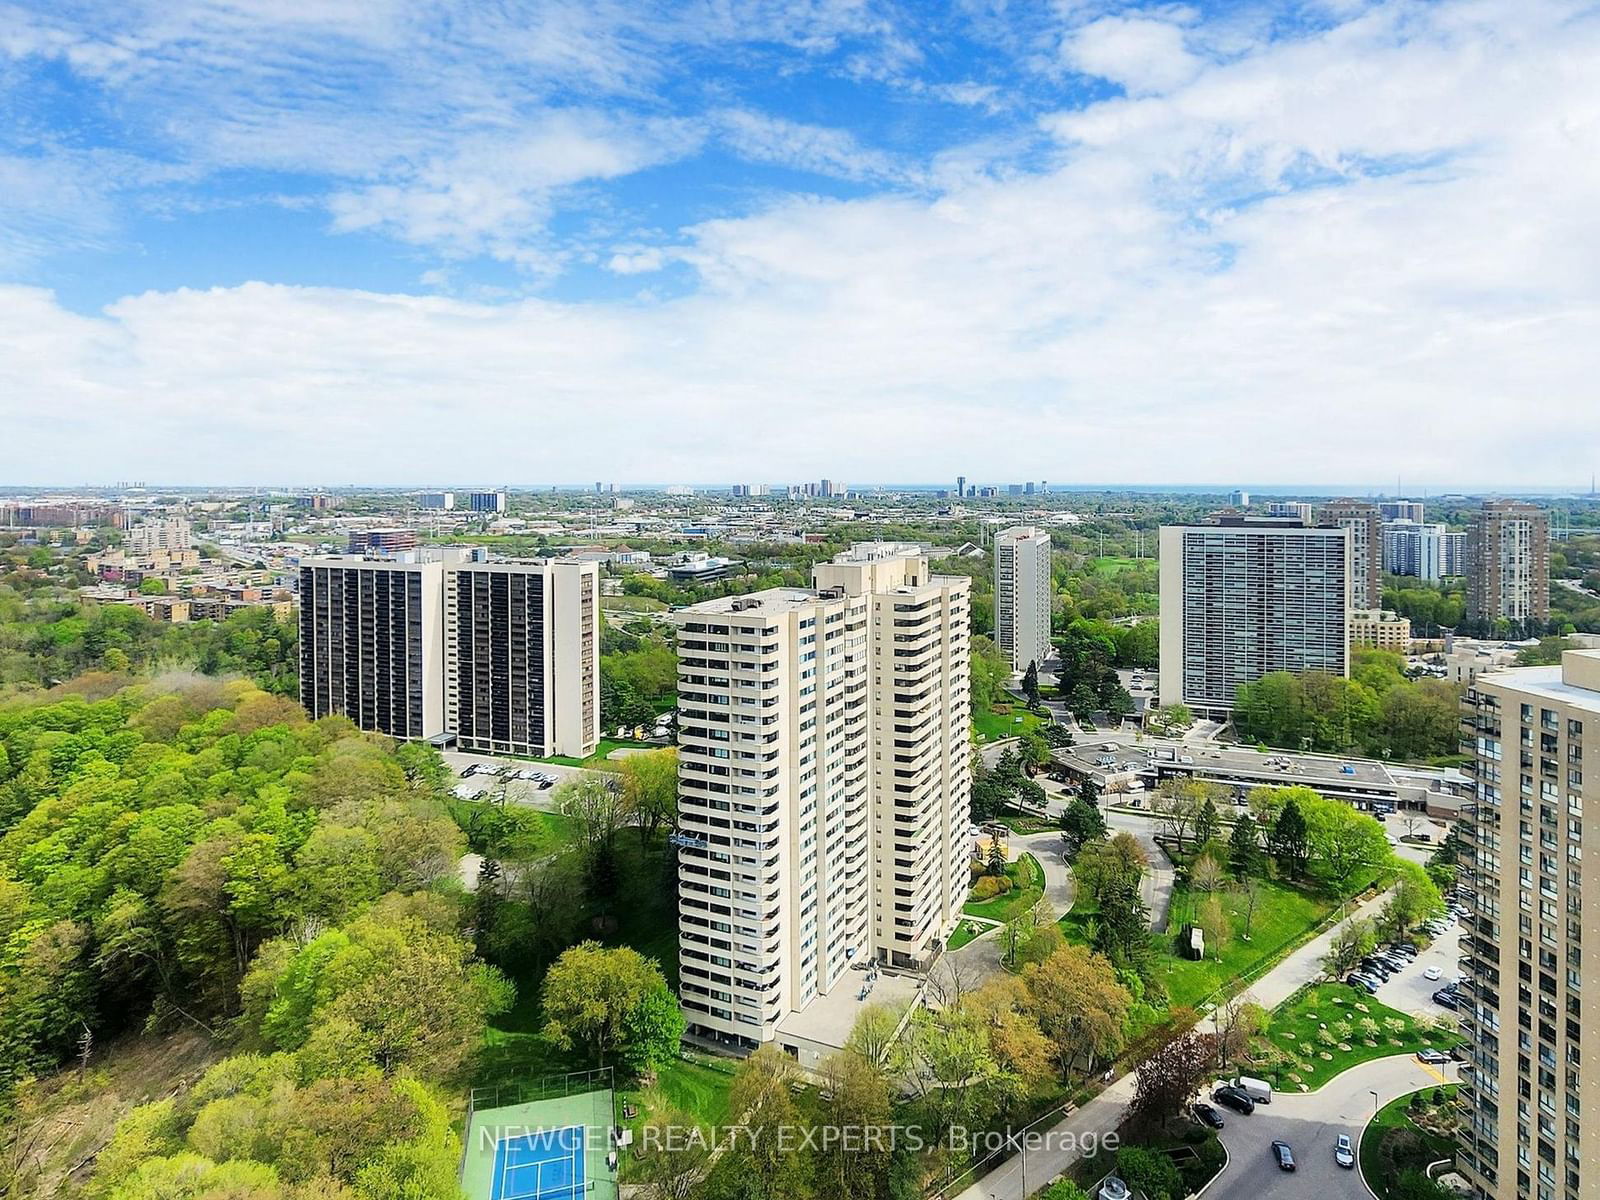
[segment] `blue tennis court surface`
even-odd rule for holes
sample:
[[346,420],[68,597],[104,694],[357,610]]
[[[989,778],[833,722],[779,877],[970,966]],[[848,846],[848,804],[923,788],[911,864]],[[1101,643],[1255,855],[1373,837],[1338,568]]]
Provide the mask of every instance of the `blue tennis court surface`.
[[576,1200],[585,1190],[585,1130],[582,1125],[538,1131],[501,1139],[496,1146],[494,1178],[491,1200]]

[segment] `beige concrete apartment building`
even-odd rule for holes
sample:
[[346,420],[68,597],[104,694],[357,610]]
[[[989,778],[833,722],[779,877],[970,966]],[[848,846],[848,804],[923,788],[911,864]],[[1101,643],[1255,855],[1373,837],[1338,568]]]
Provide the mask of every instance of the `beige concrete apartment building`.
[[406,562],[349,556],[302,559],[300,571],[300,701],[314,720],[332,714],[348,716],[359,728],[408,739],[435,737],[445,731],[443,679],[444,675],[443,566],[435,562]]
[[1350,613],[1350,645],[1378,648],[1404,654],[1409,651],[1411,640],[1411,624],[1409,619],[1389,611],[1378,609],[1356,609]]
[[1516,668],[1479,675],[1463,699],[1463,750],[1474,756],[1475,794],[1460,823],[1464,841],[1459,882],[1470,908],[1470,925],[1463,939],[1461,1021],[1472,1055],[1463,1069],[1461,1095],[1466,1107],[1456,1165],[1482,1195],[1502,1200],[1590,1200],[1600,1179],[1600,1132],[1585,1128],[1600,1105],[1594,1038],[1585,1033],[1584,993],[1592,1007],[1600,990],[1600,871],[1584,866],[1586,748],[1600,741],[1600,650],[1566,651],[1559,666]]
[[996,642],[1016,673],[1024,672],[1031,663],[1043,666],[1050,653],[1052,583],[1051,566],[1051,539],[1047,531],[1029,526],[1016,526],[996,534],[994,542],[995,620]]
[[847,982],[851,966],[871,959],[899,966],[920,966],[954,926],[964,888],[970,780],[967,749],[969,580],[930,578],[925,558],[869,543],[816,567],[810,589],[781,588],[705,602],[676,612],[679,664],[679,882],[680,996],[693,1036],[743,1053],[775,1038],[783,1019]]
[[597,563],[560,559],[523,562],[468,562],[447,567],[444,574],[446,724],[462,750],[541,757],[560,754],[583,759],[593,752],[599,741],[599,569]]
[[1350,499],[1339,499],[1321,507],[1322,523],[1339,526],[1347,530],[1351,547],[1352,567],[1350,578],[1351,605],[1357,609],[1377,609],[1381,602],[1381,581],[1384,545],[1381,511],[1376,504]]
[[1549,617],[1549,537],[1547,512],[1534,505],[1517,501],[1485,501],[1467,536],[1468,618],[1489,621],[1505,620],[1517,624],[1529,621],[1546,621]]
[[599,740],[599,577],[597,564],[569,560],[480,562],[455,554],[447,562],[347,555],[304,559],[300,571],[301,703],[314,718],[334,713],[348,716],[361,728],[404,738],[433,738],[452,733],[463,750],[539,757],[556,754],[586,757]]

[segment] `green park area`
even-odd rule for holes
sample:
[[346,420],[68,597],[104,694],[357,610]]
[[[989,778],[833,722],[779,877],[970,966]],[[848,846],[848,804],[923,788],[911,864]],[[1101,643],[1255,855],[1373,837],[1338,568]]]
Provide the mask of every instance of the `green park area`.
[[1024,853],[1017,861],[1007,864],[1004,877],[1012,884],[1010,890],[991,899],[970,901],[962,908],[965,914],[1001,922],[1009,921],[1032,908],[1044,894],[1044,876],[1042,866],[1033,855]]
[[1429,1188],[1419,1186],[1416,1178],[1429,1164],[1453,1156],[1455,1149],[1453,1107],[1458,1085],[1448,1083],[1397,1098],[1383,1107],[1366,1127],[1361,1136],[1358,1153],[1362,1175],[1381,1200],[1398,1200],[1430,1195]]
[[1135,569],[1143,564],[1147,565],[1150,560],[1140,560],[1129,557],[1105,555],[1093,558],[1090,563],[1093,573],[1100,576],[1111,577],[1124,570]]
[[1430,1048],[1444,1050],[1460,1041],[1460,1036],[1448,1022],[1421,1021],[1378,1002],[1375,998],[1344,983],[1329,983],[1305,987],[1273,1011],[1268,1025],[1251,1049],[1250,1073],[1270,1079],[1276,1086],[1290,1090],[1313,1091],[1342,1072],[1368,1060]]
[[997,705],[995,709],[974,713],[973,726],[979,742],[987,743],[1036,731],[1044,722],[1044,718],[1027,711],[1023,703],[1019,701],[1009,707],[1008,711],[996,711],[1008,707],[1004,704]]

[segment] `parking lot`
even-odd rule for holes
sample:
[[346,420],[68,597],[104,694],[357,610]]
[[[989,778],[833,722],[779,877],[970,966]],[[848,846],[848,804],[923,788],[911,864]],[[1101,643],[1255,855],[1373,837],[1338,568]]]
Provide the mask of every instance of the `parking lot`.
[[[1455,980],[1459,976],[1460,940],[1463,930],[1459,923],[1453,923],[1451,928],[1420,952],[1414,961],[1380,984],[1375,998],[1393,1008],[1412,1015],[1448,1016],[1448,1011],[1432,999],[1432,994]],[[1430,967],[1439,969],[1440,977],[1434,980],[1426,979],[1426,972]]]
[[[507,768],[520,772],[539,772],[552,778],[554,782],[551,787],[541,789],[537,782],[523,779],[506,780],[506,799],[511,802],[554,811],[553,793],[562,781],[585,773],[584,769],[556,764],[516,759],[505,759],[453,751],[443,751],[442,756],[454,775],[457,794],[465,797],[478,790],[494,791],[500,784],[500,777],[482,773],[484,768],[494,771]],[[480,768],[479,773],[466,777],[461,776],[463,771],[474,764]]]

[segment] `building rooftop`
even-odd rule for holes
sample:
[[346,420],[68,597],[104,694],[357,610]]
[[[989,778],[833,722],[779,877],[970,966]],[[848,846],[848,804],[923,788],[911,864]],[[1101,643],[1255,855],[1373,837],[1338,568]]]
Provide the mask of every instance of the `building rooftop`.
[[709,614],[729,615],[748,612],[774,612],[787,611],[814,606],[823,598],[818,591],[801,588],[772,588],[752,593],[714,598],[678,609],[677,613],[702,615]]

